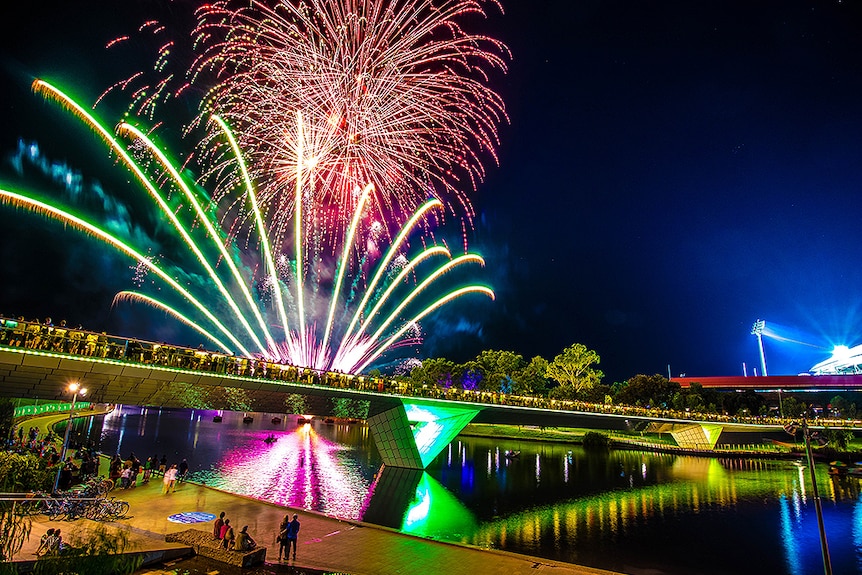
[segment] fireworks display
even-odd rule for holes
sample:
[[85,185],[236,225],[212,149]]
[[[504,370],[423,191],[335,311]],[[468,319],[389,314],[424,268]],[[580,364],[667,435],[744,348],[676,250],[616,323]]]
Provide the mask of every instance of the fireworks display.
[[[133,259],[135,291],[122,291],[115,299],[151,305],[196,330],[222,351],[287,361],[294,365],[348,372],[363,371],[393,347],[421,342],[418,320],[464,294],[494,295],[490,288],[462,281],[463,270],[485,262],[467,249],[466,233],[473,216],[468,195],[484,177],[483,161],[496,158],[498,125],[508,120],[501,97],[489,87],[491,75],[505,72],[509,52],[499,40],[464,29],[484,18],[487,3],[501,9],[496,0],[223,0],[199,7],[189,38],[171,37],[171,28],[151,19],[139,28],[158,41],[153,71],[139,72],[107,89],[95,104],[112,94],[123,93],[131,119],[108,131],[95,115],[45,81],[34,82],[34,90],[70,110],[94,130],[143,187],[173,236],[170,252],[153,256],[153,247],[111,234],[111,230],[21,191],[2,190],[0,200],[38,211],[97,237]],[[175,160],[155,139],[170,101],[193,97],[198,110],[187,117],[183,133],[193,141],[194,154]],[[461,220],[463,255],[453,255],[446,243],[435,236],[451,216]],[[150,275],[159,280],[158,297],[144,292]],[[129,43],[123,36],[107,44],[113,50]],[[444,275],[449,289],[438,293]]]
[[[359,223],[369,217],[366,205],[374,185],[365,186],[343,237],[348,239],[334,268],[324,271],[325,261],[313,261],[317,280],[308,286],[296,276],[297,262],[285,262],[286,256],[272,250],[255,191],[247,172],[243,177],[248,187],[233,202],[243,202],[256,218],[259,250],[238,250],[215,220],[216,206],[205,205],[205,199],[159,146],[137,127],[122,121],[116,129],[134,142],[135,153],[84,108],[54,86],[37,80],[33,89],[71,111],[100,136],[147,191],[199,272],[179,252],[171,256],[172,263],[156,261],[145,250],[64,208],[19,191],[0,190],[0,201],[33,210],[91,235],[127,255],[170,288],[168,296],[158,298],[136,291],[121,292],[116,298],[149,304],[195,329],[225,353],[287,361],[294,365],[348,372],[361,372],[393,347],[417,342],[417,322],[438,308],[463,295],[477,292],[493,298],[493,291],[482,285],[462,285],[439,295],[430,295],[441,277],[469,264],[485,265],[480,255],[468,254],[453,258],[446,246],[430,245],[417,224],[444,206],[435,198],[422,205],[395,234],[387,250],[375,236],[360,233]],[[233,135],[223,119],[213,118],[226,139],[239,154]],[[349,273],[352,256],[363,262],[368,273]],[[156,183],[167,173],[171,188],[181,193],[168,195]],[[384,222],[366,222],[364,229],[373,230],[385,226]],[[417,235],[421,249],[410,250],[411,238]],[[147,163],[137,158],[143,154],[155,161]],[[245,165],[240,154],[236,160],[241,169]],[[258,278],[253,275],[256,269],[265,270]]]
[[[200,114],[194,124],[211,127],[197,151],[208,158],[201,162],[217,200],[233,209],[222,216],[252,225],[250,215],[240,206],[221,201],[243,183],[231,167],[236,155],[224,142],[220,129],[207,121],[213,114],[223,117],[235,131],[238,143],[248,161],[249,176],[258,185],[259,200],[275,243],[295,242],[297,233],[315,237],[315,241],[300,241],[308,249],[321,243],[338,247],[344,239],[336,235],[346,227],[334,220],[350,218],[366,184],[375,185],[371,206],[383,217],[398,220],[415,210],[430,196],[440,198],[448,208],[469,222],[473,212],[467,195],[484,176],[483,158],[496,160],[497,126],[507,120],[502,98],[487,85],[493,72],[506,72],[507,48],[497,39],[467,32],[461,23],[485,17],[485,3],[501,8],[494,0],[300,0],[299,2],[219,1],[199,7],[193,32],[194,60],[183,75],[174,68],[183,67],[182,59],[176,41],[154,20],[141,27],[157,39],[156,78],[141,72],[114,86],[132,95],[132,112],[152,118],[158,103],[194,89],[201,96]],[[182,61],[172,68],[166,64],[172,57]]]

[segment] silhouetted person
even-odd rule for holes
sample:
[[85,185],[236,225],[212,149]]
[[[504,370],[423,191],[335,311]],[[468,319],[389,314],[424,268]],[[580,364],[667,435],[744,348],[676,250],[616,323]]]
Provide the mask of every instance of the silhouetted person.
[[286,558],[292,546],[292,557],[295,561],[296,557],[296,550],[298,535],[300,528],[300,523],[298,520],[298,515],[294,514],[291,522],[287,526],[285,537],[287,544],[287,548],[285,554]]

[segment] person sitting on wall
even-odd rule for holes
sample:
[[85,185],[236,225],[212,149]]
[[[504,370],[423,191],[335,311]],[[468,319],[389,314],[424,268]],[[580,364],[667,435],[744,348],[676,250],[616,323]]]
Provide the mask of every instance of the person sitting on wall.
[[248,525],[242,527],[241,531],[237,536],[234,543],[234,550],[242,552],[252,551],[257,545],[255,540],[247,533]]

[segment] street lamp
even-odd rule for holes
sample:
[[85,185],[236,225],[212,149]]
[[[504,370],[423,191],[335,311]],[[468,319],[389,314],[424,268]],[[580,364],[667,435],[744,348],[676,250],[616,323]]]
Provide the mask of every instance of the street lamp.
[[[821,447],[829,443],[817,432],[812,432],[808,425],[807,418],[803,416],[801,428],[804,436],[806,453],[812,486],[816,514],[821,547],[824,575],[832,575],[832,570],[831,561],[825,529],[823,517],[822,505],[818,489],[816,478],[811,444],[811,440],[815,439]],[[798,423],[794,422],[784,427],[788,433],[795,436],[799,428]]]
[[73,392],[73,397],[66,428],[65,431],[61,455],[53,490],[56,492],[58,488],[61,472],[65,464],[67,450],[74,409],[78,395],[82,396],[86,394],[87,390],[81,387],[79,382],[74,382],[68,385],[68,391]]

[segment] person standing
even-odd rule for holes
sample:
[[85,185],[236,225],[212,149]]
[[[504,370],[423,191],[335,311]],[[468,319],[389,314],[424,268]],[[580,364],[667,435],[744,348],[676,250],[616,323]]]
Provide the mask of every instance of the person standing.
[[140,472],[141,467],[141,463],[139,459],[133,454],[131,456],[131,487],[137,487],[137,479]]
[[143,479],[142,483],[146,485],[149,481],[152,473],[153,463],[153,457],[148,457],[144,464]]
[[221,528],[225,523],[224,519],[225,513],[223,510],[219,515],[219,517],[215,520],[213,530],[213,538],[217,540],[221,539]]
[[179,466],[178,475],[178,480],[181,482],[185,481],[185,480],[189,467],[187,460],[183,458]]
[[121,488],[126,489],[130,487],[132,471],[130,466],[124,466],[121,475]]
[[177,474],[177,468],[176,464],[174,464],[165,472],[163,480],[163,492],[166,494],[174,492],[176,482]]
[[298,515],[294,514],[291,522],[287,525],[285,537],[287,541],[287,548],[285,552],[285,559],[292,548],[292,557],[294,561],[296,558],[296,550],[298,535],[300,528],[300,523],[298,520]]
[[276,542],[278,545],[278,561],[282,561],[282,554],[286,558],[288,558],[287,547],[287,527],[290,521],[289,515],[285,515],[279,526],[278,532],[276,538]]

